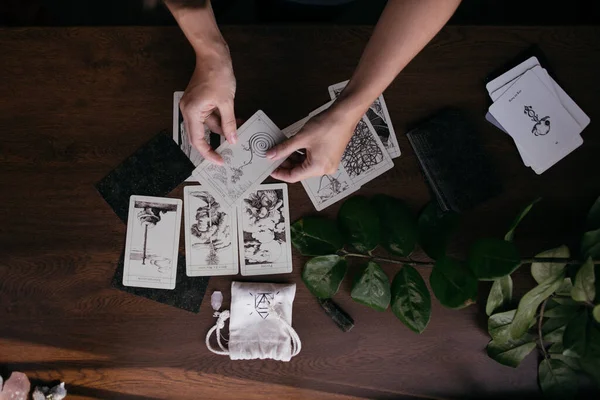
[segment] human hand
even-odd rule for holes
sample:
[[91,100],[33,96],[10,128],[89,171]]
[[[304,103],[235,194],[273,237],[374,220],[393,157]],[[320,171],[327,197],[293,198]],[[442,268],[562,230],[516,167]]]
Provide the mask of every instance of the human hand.
[[209,52],[198,54],[195,69],[190,81],[181,99],[180,106],[186,130],[193,145],[204,158],[218,164],[224,163],[221,156],[214,151],[206,141],[204,137],[204,124],[206,124],[212,132],[224,135],[228,141],[233,144],[237,142],[236,121],[234,110],[234,99],[236,87],[236,82],[229,53],[227,46],[223,43],[222,48],[219,44]]
[[305,158],[301,161],[295,161],[292,157],[284,162],[270,175],[276,179],[291,183],[297,182],[311,177],[332,174],[336,171],[344,151],[362,114],[356,117],[354,113],[350,113],[335,104],[330,108],[311,118],[296,135],[275,147],[267,152],[267,157],[274,160],[279,160],[287,157],[300,149],[305,149]]

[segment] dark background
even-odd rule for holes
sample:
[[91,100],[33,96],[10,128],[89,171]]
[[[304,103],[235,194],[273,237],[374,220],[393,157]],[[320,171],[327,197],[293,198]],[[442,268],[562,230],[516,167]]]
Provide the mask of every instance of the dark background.
[[[147,25],[171,25],[175,23],[161,1],[145,0],[111,0],[93,1],[71,0],[0,0],[0,26],[60,26]],[[597,25],[600,20],[600,0],[464,0],[450,24],[475,25]],[[340,24],[374,24],[386,2],[385,0],[358,0],[346,6],[339,7],[333,13],[307,7],[282,6],[279,0],[212,0],[219,24],[305,23],[326,22]]]

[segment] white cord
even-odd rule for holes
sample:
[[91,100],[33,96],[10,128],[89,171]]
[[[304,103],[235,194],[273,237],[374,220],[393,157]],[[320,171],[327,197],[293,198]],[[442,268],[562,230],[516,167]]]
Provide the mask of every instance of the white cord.
[[[224,328],[225,322],[230,316],[230,311],[226,310],[222,312],[214,312],[213,316],[218,317],[216,324],[209,330],[206,336],[205,342],[207,347],[212,353],[220,355],[229,355],[229,351],[224,347],[221,341],[221,335],[220,331]],[[210,338],[213,332],[216,331],[217,341],[218,344],[221,349],[221,351],[214,349],[210,344]]]
[[295,356],[301,351],[301,341],[297,333],[294,329],[281,315],[277,308],[273,304],[269,304],[269,308],[270,312],[274,314],[281,322],[289,333],[292,344],[291,358]]

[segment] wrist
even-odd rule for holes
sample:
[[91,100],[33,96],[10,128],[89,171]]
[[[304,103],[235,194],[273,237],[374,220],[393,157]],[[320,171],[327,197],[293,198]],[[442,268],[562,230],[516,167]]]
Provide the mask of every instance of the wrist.
[[370,106],[370,102],[366,102],[358,98],[352,94],[346,94],[344,91],[331,107],[331,112],[337,117],[335,119],[347,121],[354,127],[355,127],[366,112]]
[[204,38],[200,39],[191,43],[195,53],[197,61],[212,60],[221,60],[221,61],[225,59],[230,60],[229,48],[227,44],[222,37],[218,38],[210,39]]

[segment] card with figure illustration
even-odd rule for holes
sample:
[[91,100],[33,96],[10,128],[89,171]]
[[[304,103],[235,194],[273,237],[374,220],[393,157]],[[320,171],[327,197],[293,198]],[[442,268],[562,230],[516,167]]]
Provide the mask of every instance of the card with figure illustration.
[[254,275],[292,273],[292,258],[287,184],[264,184],[243,197],[237,208],[238,212],[238,225],[240,253],[240,266],[241,274],[245,276]]
[[175,289],[176,280],[179,240],[180,234],[182,201],[178,199],[132,195],[130,199],[130,203],[128,217],[123,279],[123,286],[165,289]]
[[238,273],[237,221],[236,208],[223,208],[208,191],[203,190],[202,186],[185,186],[184,191],[184,211],[185,229],[184,233],[186,250],[186,276],[203,276],[234,275]]
[[238,140],[237,144],[224,143],[215,151],[223,157],[224,165],[219,165],[206,161],[199,165],[193,173],[194,178],[208,191],[212,194],[223,207],[230,208],[251,192],[269,176],[271,172],[279,166],[283,160],[274,161],[267,158],[266,154],[269,149],[284,141],[286,137],[272,121],[260,109],[238,129]]
[[[401,154],[400,149],[387,107],[382,93],[376,100],[375,100],[365,114],[371,124],[376,132],[391,158],[398,158]],[[348,81],[345,81],[329,86],[329,94],[332,99],[336,99],[348,83]]]
[[[181,149],[195,166],[197,167],[204,159],[192,144],[186,130],[182,114],[181,113],[179,105],[184,92],[182,91],[176,91],[173,95],[173,131],[172,129],[173,140],[179,145]],[[207,142],[211,144],[211,131],[206,125],[204,128],[204,137]],[[185,181],[194,181],[193,176],[189,176]]]

